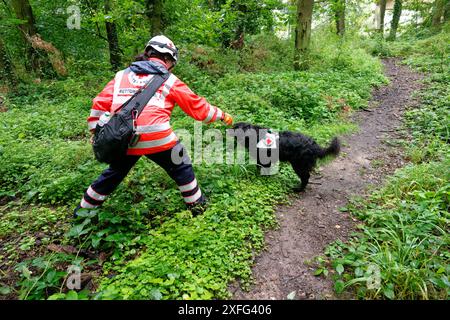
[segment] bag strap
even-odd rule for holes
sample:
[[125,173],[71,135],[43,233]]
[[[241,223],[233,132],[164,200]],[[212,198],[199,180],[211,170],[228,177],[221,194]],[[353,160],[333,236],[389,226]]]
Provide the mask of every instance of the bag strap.
[[156,92],[165,82],[169,78],[171,74],[168,72],[161,74],[155,74],[153,77],[142,90],[142,93],[137,96],[133,102],[134,104],[133,109],[137,110],[136,119],[140,115],[143,110],[152,97],[154,96]]
[[116,110],[116,113],[126,108],[127,110],[123,112],[128,112],[136,110],[135,119],[139,116],[147,104],[150,100],[155,94],[158,89],[167,81],[171,74],[170,72],[165,72],[167,73],[154,74],[152,78],[128,100],[121,106]]

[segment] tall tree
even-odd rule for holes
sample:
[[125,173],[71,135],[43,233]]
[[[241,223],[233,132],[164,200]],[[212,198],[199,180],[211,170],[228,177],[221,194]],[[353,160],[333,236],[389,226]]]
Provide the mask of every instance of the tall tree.
[[121,51],[119,45],[118,35],[117,33],[116,24],[111,17],[111,0],[105,0],[105,13],[107,17],[105,21],[108,43],[109,46],[110,62],[113,70],[118,70],[121,65]]
[[303,70],[308,69],[308,55],[310,44],[311,33],[312,17],[313,10],[314,0],[297,0],[297,24],[295,32],[295,44],[294,67],[295,70]]
[[38,71],[39,67],[39,55],[37,51],[33,48],[29,42],[29,38],[37,33],[37,30],[35,26],[35,19],[32,10],[31,6],[28,0],[12,0],[11,5],[17,18],[23,21],[19,26],[20,31],[26,45],[26,51],[27,59],[25,65],[28,71],[35,70],[33,71]]
[[26,66],[27,70],[32,71],[39,75],[52,76],[56,74],[63,76],[67,75],[67,71],[64,65],[61,53],[50,43],[43,40],[37,32],[34,15],[29,0],[11,0],[11,5],[16,16],[16,17],[22,21],[19,25],[19,28],[26,47],[27,58],[26,61]]
[[163,30],[163,0],[146,0],[147,14],[151,24],[151,35],[154,36],[161,34]]
[[384,0],[379,0],[379,11],[380,9],[379,16],[379,24],[380,22],[379,29],[379,34],[380,32],[383,36],[384,34],[384,25],[385,21],[386,3],[388,1]]
[[379,16],[380,22],[380,27],[377,31],[383,35],[384,35],[384,18],[386,14],[386,0],[380,0],[378,1],[378,5],[380,8],[380,18]]
[[450,1],[444,0],[435,0],[434,5],[433,3],[432,18],[432,22],[431,20],[432,27],[438,28],[441,24],[441,20],[444,15],[445,8],[448,2],[450,2]]
[[402,9],[402,0],[395,0],[393,14],[391,25],[390,33],[388,39],[389,40],[395,40],[398,27],[401,15]]
[[335,17],[336,27],[336,31],[338,35],[343,36],[345,32],[345,19],[346,1],[344,0],[336,0],[334,4],[335,8],[334,7]]
[[10,2],[17,17],[17,18],[24,21],[19,26],[20,30],[27,35],[33,35],[37,33],[35,25],[35,20],[31,6],[28,0],[13,0]]
[[450,21],[450,0],[447,0],[444,8],[443,19],[444,19],[444,23],[448,21]]

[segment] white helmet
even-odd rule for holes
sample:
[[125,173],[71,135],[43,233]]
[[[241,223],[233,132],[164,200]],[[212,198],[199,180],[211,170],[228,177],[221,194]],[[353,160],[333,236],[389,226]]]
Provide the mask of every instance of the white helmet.
[[161,35],[151,38],[150,40],[147,44],[145,50],[146,52],[152,49],[160,53],[167,53],[171,55],[175,62],[175,64],[178,60],[178,50],[172,41],[168,38],[162,35]]

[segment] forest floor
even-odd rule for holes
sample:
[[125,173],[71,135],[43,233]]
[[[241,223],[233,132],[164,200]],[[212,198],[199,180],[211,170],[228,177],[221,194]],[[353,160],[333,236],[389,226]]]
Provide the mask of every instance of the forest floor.
[[234,299],[286,299],[290,293],[295,292],[295,299],[332,299],[343,298],[335,295],[330,277],[314,276],[314,258],[323,254],[324,248],[334,240],[347,240],[359,221],[345,212],[341,212],[340,208],[344,207],[352,197],[365,195],[372,189],[380,186],[386,176],[393,173],[396,169],[405,165],[406,161],[398,141],[402,133],[402,119],[404,111],[417,105],[418,101],[413,95],[414,91],[420,90],[423,85],[420,81],[424,76],[400,64],[399,59],[392,58],[383,60],[386,75],[390,80],[390,84],[374,90],[372,99],[368,109],[354,113],[353,119],[359,126],[359,132],[342,138],[343,145],[340,156],[329,164],[317,170],[305,192],[292,197],[290,205],[280,206],[276,212],[279,228],[266,234],[266,249],[255,260],[253,271],[254,281],[249,291],[242,291],[237,284],[231,285]]

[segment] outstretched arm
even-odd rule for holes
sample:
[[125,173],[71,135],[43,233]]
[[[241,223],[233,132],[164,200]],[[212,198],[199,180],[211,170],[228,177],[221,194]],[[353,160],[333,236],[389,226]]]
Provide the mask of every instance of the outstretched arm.
[[183,111],[191,117],[198,121],[201,121],[206,123],[210,123],[221,120],[228,124],[232,124],[232,120],[231,116],[224,112],[219,108],[208,103],[205,98],[197,96],[187,85],[178,79],[177,79],[171,89],[170,94],[176,103],[180,106]]

